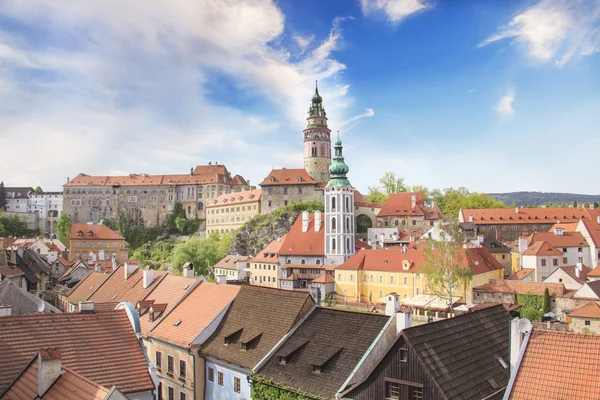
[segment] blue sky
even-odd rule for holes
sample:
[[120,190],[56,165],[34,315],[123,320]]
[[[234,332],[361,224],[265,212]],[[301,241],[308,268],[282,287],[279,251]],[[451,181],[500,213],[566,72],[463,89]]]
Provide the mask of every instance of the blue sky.
[[38,185],[52,191],[80,172],[96,175],[136,173],[185,173],[194,165],[217,161],[258,184],[273,167],[298,167],[302,165],[302,131],[314,83],[318,79],[332,131],[341,130],[352,184],[365,193],[385,171],[394,171],[410,184],[441,188],[465,186],[472,190],[490,192],[529,190],[599,193],[593,182],[600,165],[600,0],[473,1],[461,0],[183,0],[176,2],[165,0],[0,0],[0,178],[8,185]]

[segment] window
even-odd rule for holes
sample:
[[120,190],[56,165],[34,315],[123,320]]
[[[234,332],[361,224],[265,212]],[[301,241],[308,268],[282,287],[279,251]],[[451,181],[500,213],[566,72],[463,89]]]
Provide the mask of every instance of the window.
[[234,377],[234,392],[236,393],[240,393],[241,391],[241,382],[239,377]]
[[379,278],[379,283],[383,283],[383,275],[380,275]]
[[589,320],[585,320],[585,326],[590,326],[590,324],[591,324]]
[[408,362],[408,349],[404,348],[400,348],[399,351],[400,361],[403,362]]
[[223,382],[224,376],[223,378],[223,373],[222,371],[218,371],[218,385],[223,386]]
[[156,366],[160,371],[162,364],[162,355],[160,351],[156,351],[156,358],[155,360]]
[[187,396],[185,392],[180,392],[180,400],[187,400]]
[[501,257],[502,260],[506,260],[506,254],[502,254]]
[[168,400],[174,400],[174,388],[169,386],[168,389]]
[[578,257],[578,263],[583,263],[583,257]]
[[214,368],[210,367],[208,367],[208,379],[210,382],[214,382]]
[[331,202],[331,210],[336,210],[336,198],[334,197],[332,197]]
[[567,264],[568,262],[568,258],[567,257],[563,257],[563,264]]
[[172,356],[168,356],[168,360],[167,373],[172,375],[173,373],[174,365],[174,359]]
[[392,275],[390,278],[390,283],[393,284],[394,282],[394,278]]
[[341,281],[342,277],[340,272],[338,275],[338,281]]
[[331,220],[331,225],[332,225],[331,229],[334,230],[336,230],[336,219],[334,216]]
[[393,382],[386,382],[386,399],[400,399],[400,384]]
[[407,283],[407,277],[404,277],[403,282],[405,286]]
[[179,374],[180,378],[186,378],[186,361],[184,360],[180,360],[179,363]]
[[546,261],[548,260],[544,259],[541,259],[541,266],[546,266]]
[[350,274],[349,278],[350,276],[350,282],[354,281],[353,280],[353,274]]
[[583,252],[583,251],[582,247],[579,247],[578,250],[579,253]]
[[551,261],[553,261],[553,266],[558,266],[558,258],[555,258]]

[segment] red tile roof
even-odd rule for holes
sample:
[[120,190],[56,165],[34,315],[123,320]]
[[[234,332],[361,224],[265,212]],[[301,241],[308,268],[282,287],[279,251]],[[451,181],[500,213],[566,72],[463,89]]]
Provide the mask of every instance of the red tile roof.
[[524,268],[510,275],[507,279],[510,280],[515,280],[520,281],[522,280],[534,272],[534,269]]
[[113,272],[112,272],[102,285],[88,298],[88,301],[92,301],[96,303],[111,302],[122,302],[127,301],[134,305],[147,293],[151,292],[154,287],[166,273],[165,271],[153,271],[154,279],[148,288],[143,289],[143,272],[140,268],[136,268],[125,280],[125,265],[119,267]]
[[600,264],[594,268],[589,272],[587,274],[588,277],[600,277]]
[[[382,208],[377,215],[377,217],[396,216],[422,216],[427,220],[434,220],[443,218],[441,211],[437,206],[431,207],[425,207],[422,192],[407,192],[403,193],[396,193],[390,194]],[[415,207],[412,206],[412,197],[415,196]]]
[[592,241],[596,247],[596,248],[600,248],[600,225],[597,220],[588,220],[584,219],[582,222],[589,234]]
[[108,274],[99,273],[93,271],[77,284],[73,290],[67,298],[68,303],[77,304],[81,301],[86,301],[92,294],[95,290],[96,291],[109,276]]
[[234,205],[244,204],[254,202],[260,202],[261,196],[261,189],[256,189],[252,190],[238,192],[234,192],[226,194],[222,194],[207,204],[206,207],[214,207]]
[[534,329],[532,335],[529,340],[514,382],[510,396],[510,400],[536,400],[559,399],[593,400],[600,399],[600,335],[594,335],[538,329]]
[[600,319],[600,306],[593,301],[592,300],[569,314],[571,317],[590,318],[596,319]]
[[272,263],[278,263],[278,255],[281,248],[287,236],[288,235],[284,235],[278,239],[273,241],[257,254],[250,262],[257,263],[265,263],[263,262]]
[[251,256],[227,255],[222,259],[214,265],[214,268],[220,268],[224,269],[237,270],[237,262],[250,262]]
[[548,243],[544,241],[535,241],[523,252],[523,256],[529,255],[540,256],[561,256],[563,253]]
[[[72,224],[70,232],[70,240],[124,240],[124,238],[117,232],[102,224]],[[82,236],[78,236],[78,232],[82,231]],[[92,235],[88,236],[88,231],[92,231]]]
[[556,235],[553,230],[549,232],[536,232],[532,234],[528,237],[528,244],[538,241],[544,241],[551,245],[555,247],[589,247],[583,236],[580,232],[569,232],[565,231],[563,235]]
[[473,288],[474,291],[485,292],[510,293],[519,294],[531,294],[543,296],[547,287],[551,296],[556,296],[563,297],[568,293],[562,283],[523,282],[519,281],[509,280],[491,279],[489,282],[483,285]]
[[62,353],[61,360],[63,365],[105,387],[115,386],[124,393],[153,390],[153,385],[148,369],[148,363],[125,310],[118,310],[109,312],[85,314],[75,313],[49,314],[40,314],[6,317],[0,317],[0,345],[3,361],[0,365],[0,392],[4,391],[10,382],[16,378],[26,364],[41,348],[52,347],[59,347]]
[[[198,282],[197,286],[192,289],[150,332],[147,336],[154,338],[183,347],[189,347],[197,336],[227,307],[236,296],[241,288],[237,285],[219,284],[205,282]],[[175,325],[175,321],[181,321],[179,324]]]
[[312,185],[316,185],[316,182],[313,180],[305,169],[287,169],[273,169],[269,174],[260,184],[260,186],[279,185],[300,185],[305,184]]
[[282,255],[315,256],[324,255],[324,235],[325,228],[324,217],[324,213],[320,214],[322,219],[320,230],[315,233],[314,213],[308,215],[309,223],[307,232],[302,232],[302,214],[299,215],[294,224],[288,233],[278,253]]
[[329,274],[324,274],[319,277],[313,280],[312,281],[312,282],[317,283],[335,283],[335,279]]
[[559,270],[561,270],[568,275],[574,280],[579,283],[582,284],[586,283],[587,279],[588,272],[590,272],[590,270],[587,266],[583,265],[583,267],[580,273],[579,277],[577,277],[576,272],[577,266],[564,266],[559,268]]
[[460,214],[460,220],[463,222],[471,222],[469,217],[473,217],[473,221],[476,225],[487,224],[524,224],[547,223],[554,223],[558,221],[562,223],[578,222],[580,219],[595,220],[600,213],[599,209],[573,208],[518,208],[518,213],[516,208],[497,209],[461,209]]
[[360,207],[373,208],[380,209],[384,206],[383,205],[379,203],[371,202],[366,201],[364,197],[358,190],[354,190],[354,203],[355,207]]

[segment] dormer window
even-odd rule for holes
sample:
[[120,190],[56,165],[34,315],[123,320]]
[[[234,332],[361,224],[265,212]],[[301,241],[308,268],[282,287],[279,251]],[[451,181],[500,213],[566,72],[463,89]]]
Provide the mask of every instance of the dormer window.
[[179,326],[181,324],[182,320],[176,320],[173,325],[175,326]]
[[89,236],[92,236],[93,234],[93,233],[91,230],[87,232],[88,237]]
[[248,343],[242,343],[241,346],[241,350],[243,351],[247,351],[248,349]]
[[407,260],[403,260],[402,264],[403,270],[409,270],[410,268],[410,262]]
[[270,178],[270,182],[272,183],[276,180],[275,179],[272,175]]
[[280,356],[279,359],[279,363],[282,365],[287,365],[287,358],[283,356]]
[[83,236],[83,232],[82,231],[78,231],[77,234],[79,236]]
[[318,374],[322,373],[322,368],[323,367],[314,365],[311,367],[313,367],[312,369],[313,373],[318,373]]
[[297,182],[301,182],[301,177],[299,176],[297,176],[296,179]]

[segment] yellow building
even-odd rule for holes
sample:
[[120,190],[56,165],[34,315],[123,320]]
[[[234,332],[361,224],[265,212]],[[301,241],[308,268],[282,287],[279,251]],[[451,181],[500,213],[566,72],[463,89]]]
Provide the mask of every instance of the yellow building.
[[225,194],[218,197],[206,205],[206,233],[209,234],[213,232],[221,233],[232,232],[238,229],[247,221],[261,212],[261,188],[247,191]]
[[260,252],[254,258],[250,260],[250,284],[255,285],[276,288],[279,286],[279,278],[281,275],[281,267],[280,267],[278,254],[281,247],[285,240],[286,234],[280,238],[272,242]]
[[[344,302],[376,303],[381,302],[383,297],[391,292],[399,295],[400,300],[413,298],[423,294],[428,294],[427,287],[421,268],[425,262],[423,253],[424,245],[411,248],[404,252],[398,249],[362,249],[335,270],[336,287],[336,294],[339,301]],[[484,248],[462,249],[466,257],[462,257],[473,272],[473,278],[466,290],[456,294],[463,302],[472,303],[472,287],[479,286],[487,282],[491,279],[502,279],[504,267]]]

